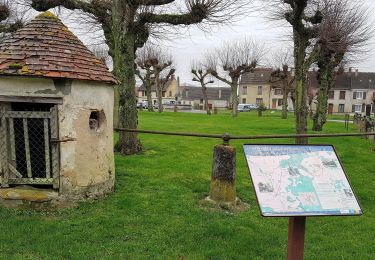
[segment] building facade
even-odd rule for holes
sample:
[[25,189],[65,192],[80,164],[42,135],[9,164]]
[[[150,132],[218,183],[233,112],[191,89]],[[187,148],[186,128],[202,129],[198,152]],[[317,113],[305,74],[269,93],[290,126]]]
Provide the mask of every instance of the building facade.
[[[367,114],[373,114],[375,110],[374,104],[375,96],[375,73],[361,72],[350,70],[337,76],[334,85],[329,93],[328,108],[328,114],[334,114],[358,113]],[[270,109],[281,110],[283,106],[283,90],[279,84],[271,82],[272,69],[266,68],[260,68],[250,73],[244,74],[240,82],[239,93],[239,102],[246,104],[258,104],[262,103]],[[316,98],[318,93],[319,87],[317,79],[317,72],[310,70],[308,84],[308,97],[310,109],[315,111],[316,107]],[[290,111],[293,110],[293,103],[290,95],[288,98],[288,107]]]
[[[189,105],[194,109],[203,110],[207,109],[205,107],[203,95],[201,87],[184,85],[180,87],[177,101],[179,105]],[[208,100],[208,105],[210,109],[218,108],[219,109],[225,109],[230,107],[231,91],[229,87],[207,87],[206,89]]]
[[[166,105],[174,104],[176,102],[176,98],[178,93],[179,85],[179,78],[174,75],[173,74],[166,84],[164,89],[162,92],[162,96],[163,104]],[[136,94],[138,98],[138,103],[145,102],[147,102],[146,88],[143,84],[142,86],[136,89]],[[151,88],[152,100],[153,104],[156,105],[158,101],[157,94],[156,86],[154,84]]]

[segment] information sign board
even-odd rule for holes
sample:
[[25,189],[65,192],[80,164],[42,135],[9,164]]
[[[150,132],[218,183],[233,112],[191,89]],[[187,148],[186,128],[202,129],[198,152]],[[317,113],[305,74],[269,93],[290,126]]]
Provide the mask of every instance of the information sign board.
[[362,211],[333,146],[321,145],[244,145],[244,150],[251,176],[262,215],[266,217],[279,217],[304,216],[361,215]]

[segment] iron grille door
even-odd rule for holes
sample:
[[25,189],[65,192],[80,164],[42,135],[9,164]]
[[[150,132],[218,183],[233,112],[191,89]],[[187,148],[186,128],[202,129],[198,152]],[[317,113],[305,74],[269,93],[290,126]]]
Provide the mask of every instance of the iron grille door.
[[59,187],[59,147],[57,142],[50,142],[58,139],[58,127],[57,110],[54,106],[49,112],[25,111],[6,111],[3,109],[0,114],[1,122],[0,130],[1,158],[2,186],[7,187],[11,184],[53,185],[55,189]]

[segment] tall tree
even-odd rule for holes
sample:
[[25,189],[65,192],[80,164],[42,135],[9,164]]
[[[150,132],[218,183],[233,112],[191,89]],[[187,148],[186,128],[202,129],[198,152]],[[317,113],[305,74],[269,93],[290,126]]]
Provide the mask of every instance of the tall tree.
[[205,65],[201,62],[193,61],[191,67],[191,72],[194,76],[192,80],[199,83],[201,85],[203,98],[205,103],[205,109],[207,113],[207,115],[211,115],[211,112],[209,108],[207,92],[207,85],[210,84],[214,83],[214,81],[210,79],[207,79],[210,75],[209,71],[207,70]]
[[146,44],[143,48],[138,51],[137,56],[136,63],[138,67],[136,71],[137,76],[140,78],[146,90],[146,94],[148,106],[148,111],[152,112],[154,111],[153,107],[152,96],[152,86],[154,85],[155,81],[153,66],[152,64],[155,63],[155,59],[157,59],[157,53],[156,49],[152,45]]
[[[210,74],[219,80],[225,83],[231,87],[232,109],[232,116],[237,118],[238,112],[238,87],[241,76],[246,73],[253,71],[259,63],[261,58],[262,58],[264,49],[262,44],[255,42],[253,39],[245,39],[227,42],[219,49],[215,50],[215,52],[207,55],[206,58],[207,67]],[[220,70],[224,71],[224,75],[219,75]]]
[[155,79],[155,83],[157,92],[158,104],[158,112],[161,113],[163,112],[164,108],[162,100],[165,89],[166,84],[171,77],[175,72],[175,70],[172,65],[173,65],[172,58],[167,54],[160,51],[158,55],[157,59],[155,59],[153,65],[152,63]]
[[325,7],[323,10],[323,20],[319,27],[319,35],[316,43],[320,45],[320,52],[317,63],[319,68],[318,73],[319,90],[317,100],[317,107],[315,115],[313,117],[313,131],[322,131],[323,127],[326,122],[326,117],[328,110],[328,94],[336,79],[336,75],[342,71],[343,63],[347,62],[352,59],[356,59],[358,54],[365,51],[365,46],[374,34],[374,31],[369,23],[368,12],[357,2],[354,4],[347,0],[322,0]]
[[271,83],[275,83],[282,88],[283,96],[283,101],[282,112],[281,119],[288,119],[288,97],[294,95],[294,76],[290,67],[291,62],[292,64],[292,53],[288,50],[279,50],[273,54],[273,65],[274,69],[271,75]]
[[[182,1],[170,0],[93,0],[89,1],[79,0],[32,0],[32,7],[39,11],[44,11],[58,6],[62,6],[71,10],[80,10],[94,18],[96,22],[100,24],[103,30],[107,45],[109,46],[109,53],[113,60],[114,66],[114,74],[120,82],[119,91],[119,127],[126,128],[136,129],[138,125],[138,119],[136,103],[137,103],[135,92],[135,75],[136,69],[134,64],[137,49],[143,46],[150,36],[152,25],[185,25],[198,24],[202,22],[209,24],[228,22],[228,19],[233,19],[237,18],[238,11],[245,7],[249,1],[235,0],[186,0]],[[142,150],[142,145],[136,133],[122,132],[116,146],[116,150],[124,154],[133,154]],[[182,8],[178,4],[182,2],[185,3],[186,8]],[[166,13],[166,10],[176,10],[171,13]]]
[[[296,119],[296,134],[305,134],[307,131],[308,110],[307,97],[307,91],[308,87],[307,83],[308,79],[308,71],[312,64],[316,62],[319,51],[319,46],[311,43],[315,40],[318,34],[318,26],[322,19],[322,14],[317,0],[269,0],[267,1],[271,6],[272,18],[286,20],[292,28],[293,41],[294,45],[294,61],[295,73],[296,95],[295,109]],[[296,143],[305,144],[309,141],[307,138],[297,138]]]

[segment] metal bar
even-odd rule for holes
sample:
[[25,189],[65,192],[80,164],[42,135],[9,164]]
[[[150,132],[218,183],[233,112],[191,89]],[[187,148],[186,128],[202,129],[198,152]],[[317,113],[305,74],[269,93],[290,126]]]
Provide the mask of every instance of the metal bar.
[[19,173],[15,167],[10,163],[8,165],[10,172],[14,173],[12,174],[19,178],[22,178],[23,177],[21,173]]
[[11,160],[16,163],[16,157],[15,140],[14,126],[14,122],[13,118],[9,118],[9,132],[10,144],[11,156]]
[[23,118],[23,122],[24,136],[25,148],[26,158],[27,170],[27,174],[29,178],[32,178],[31,159],[30,150],[29,139],[28,130],[28,126],[27,119],[25,118]]
[[46,178],[50,178],[51,169],[50,156],[50,151],[49,134],[49,121],[48,119],[44,119],[44,134],[45,152],[45,160],[46,174]]
[[[52,158],[52,169],[53,187],[54,189],[58,189],[60,184],[59,167],[60,161],[59,163],[60,158],[59,151],[59,143],[56,143],[52,142],[51,144]],[[50,121],[51,136],[51,140],[58,140],[59,138],[58,117],[58,111],[57,106],[53,106],[55,107],[51,108],[50,115],[51,120]]]
[[9,173],[8,165],[7,144],[7,121],[5,117],[5,109],[4,107],[0,108],[0,170],[3,174],[2,178],[1,187],[5,188],[9,187]]
[[128,129],[120,128],[113,129],[118,132],[144,133],[147,134],[165,135],[178,136],[194,137],[211,138],[221,139],[228,140],[243,140],[266,139],[272,139],[295,138],[302,137],[317,138],[342,137],[370,136],[375,136],[375,132],[363,133],[348,133],[326,134],[291,134],[269,135],[264,135],[242,136],[231,136],[227,134],[222,135],[214,134],[207,134],[175,132],[166,132],[162,131],[144,130]]
[[31,184],[39,184],[49,185],[53,184],[53,180],[54,181],[52,178],[48,179],[44,178],[17,178],[13,179],[9,179],[9,183],[12,184],[26,185]]
[[12,111],[8,112],[5,112],[5,117],[10,118],[23,118],[21,119],[28,118],[42,118],[40,119],[46,118],[50,118],[51,116],[52,115],[48,112],[36,112],[30,111],[32,112],[26,111],[28,112],[20,111]]

